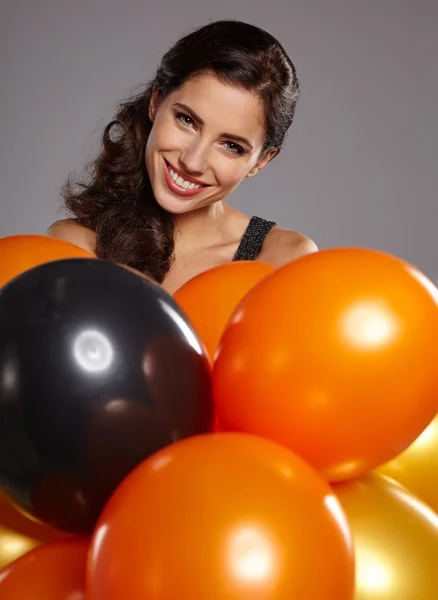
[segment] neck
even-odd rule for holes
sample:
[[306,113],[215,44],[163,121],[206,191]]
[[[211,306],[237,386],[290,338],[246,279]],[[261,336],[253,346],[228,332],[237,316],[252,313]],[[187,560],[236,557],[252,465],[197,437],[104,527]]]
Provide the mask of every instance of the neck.
[[175,242],[184,240],[184,246],[201,247],[206,247],[212,245],[219,244],[226,234],[225,226],[229,210],[229,207],[221,201],[209,206],[205,207],[179,215],[175,215],[174,219],[175,223]]

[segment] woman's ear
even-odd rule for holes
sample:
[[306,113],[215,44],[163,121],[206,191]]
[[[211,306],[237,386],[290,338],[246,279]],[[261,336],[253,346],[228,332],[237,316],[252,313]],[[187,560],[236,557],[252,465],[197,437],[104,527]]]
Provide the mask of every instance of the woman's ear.
[[247,175],[248,178],[252,177],[262,170],[275,155],[277,154],[278,150],[277,148],[273,148],[267,152],[263,157],[251,170]]
[[149,104],[149,118],[153,123],[155,116],[158,105],[159,92],[157,83],[155,84],[152,91],[151,98]]

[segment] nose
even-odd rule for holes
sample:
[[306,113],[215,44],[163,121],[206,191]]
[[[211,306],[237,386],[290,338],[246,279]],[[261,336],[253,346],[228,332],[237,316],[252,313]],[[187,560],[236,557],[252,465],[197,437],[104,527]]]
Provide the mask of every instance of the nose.
[[188,174],[194,177],[198,177],[205,173],[207,164],[208,148],[198,140],[196,140],[183,150],[180,157],[181,168]]

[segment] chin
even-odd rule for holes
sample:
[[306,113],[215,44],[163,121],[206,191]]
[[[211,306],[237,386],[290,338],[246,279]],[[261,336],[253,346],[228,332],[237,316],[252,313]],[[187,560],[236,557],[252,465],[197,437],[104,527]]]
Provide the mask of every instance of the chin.
[[167,195],[163,197],[163,194],[158,193],[154,194],[157,204],[166,211],[172,214],[177,215],[188,213],[197,208],[195,203],[193,201],[169,197]]

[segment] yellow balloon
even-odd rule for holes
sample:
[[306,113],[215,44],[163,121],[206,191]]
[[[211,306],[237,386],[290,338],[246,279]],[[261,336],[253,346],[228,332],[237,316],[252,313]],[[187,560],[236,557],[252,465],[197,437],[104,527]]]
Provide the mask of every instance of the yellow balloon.
[[438,600],[438,517],[435,512],[399,484],[382,476],[375,474],[342,483],[333,486],[348,519],[354,541],[356,557],[356,590],[354,600]]
[[0,569],[1,569],[41,544],[57,540],[66,539],[68,535],[53,529],[49,526],[37,523],[29,519],[15,506],[10,502],[6,494],[0,489]]
[[410,446],[401,454],[394,459],[380,467],[376,472],[392,478],[414,493],[438,513],[438,413],[430,424],[417,439],[414,443]]

